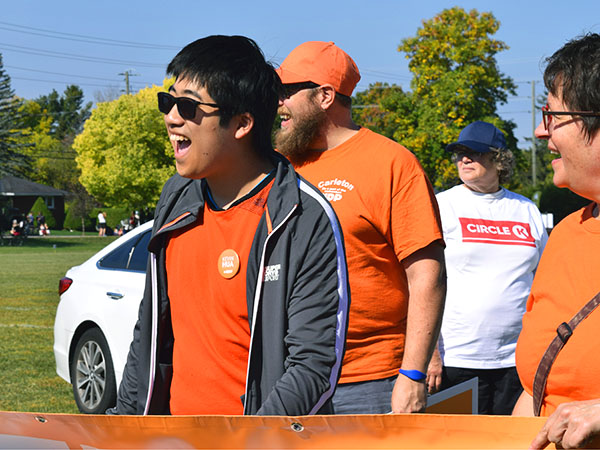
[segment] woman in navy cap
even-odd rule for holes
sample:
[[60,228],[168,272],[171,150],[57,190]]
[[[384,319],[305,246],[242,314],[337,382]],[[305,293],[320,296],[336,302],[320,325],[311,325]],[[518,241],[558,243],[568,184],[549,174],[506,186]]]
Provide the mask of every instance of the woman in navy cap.
[[438,348],[442,364],[442,389],[446,388],[475,377],[479,380],[478,408],[480,414],[510,414],[514,405],[522,390],[515,366],[515,349],[521,326],[521,320],[535,271],[547,238],[547,233],[539,210],[532,201],[501,186],[509,180],[514,166],[514,156],[507,147],[503,132],[490,123],[478,121],[470,124],[462,130],[457,141],[445,147],[456,165],[462,184],[437,194],[446,246],[445,254],[448,278],[446,303]]

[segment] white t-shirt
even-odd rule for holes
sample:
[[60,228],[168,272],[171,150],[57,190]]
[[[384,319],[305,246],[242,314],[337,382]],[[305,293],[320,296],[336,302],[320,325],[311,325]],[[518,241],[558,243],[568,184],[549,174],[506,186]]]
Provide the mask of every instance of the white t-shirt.
[[99,213],[98,216],[98,220],[99,224],[105,224],[106,222],[106,220],[103,214],[104,213]]
[[447,293],[439,346],[444,366],[477,369],[495,369],[515,366],[514,352],[521,327],[521,322],[536,268],[548,237],[539,210],[533,202],[522,196],[502,188],[498,192],[490,194],[475,193],[462,184],[437,194],[446,246],[445,253],[447,272]]

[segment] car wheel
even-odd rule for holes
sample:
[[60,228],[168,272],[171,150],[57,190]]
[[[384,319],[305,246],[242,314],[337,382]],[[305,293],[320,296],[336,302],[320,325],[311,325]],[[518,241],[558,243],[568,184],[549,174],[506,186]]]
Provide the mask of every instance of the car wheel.
[[104,414],[106,410],[116,404],[116,383],[111,355],[104,334],[97,328],[91,328],[83,333],[76,346],[70,368],[74,397],[80,412],[87,414]]

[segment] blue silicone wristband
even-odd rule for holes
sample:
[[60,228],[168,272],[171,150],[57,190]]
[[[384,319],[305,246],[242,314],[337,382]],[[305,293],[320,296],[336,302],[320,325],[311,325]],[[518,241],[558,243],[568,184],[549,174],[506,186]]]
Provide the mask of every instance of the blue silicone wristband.
[[420,371],[416,370],[407,370],[399,369],[399,373],[405,376],[414,381],[420,381],[424,380],[427,376],[426,374]]

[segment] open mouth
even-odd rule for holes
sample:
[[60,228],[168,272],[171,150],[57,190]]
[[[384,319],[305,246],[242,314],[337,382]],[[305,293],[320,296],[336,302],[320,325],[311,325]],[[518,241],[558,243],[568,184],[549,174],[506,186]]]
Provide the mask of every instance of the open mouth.
[[281,126],[284,127],[288,125],[291,118],[291,115],[286,113],[281,113],[279,114],[281,121]]
[[549,148],[550,153],[555,156],[556,156],[552,161],[552,163],[560,161],[562,158],[560,152],[555,149]]
[[181,135],[172,134],[170,135],[170,139],[175,145],[175,151],[176,155],[183,152],[188,149],[191,144],[191,140],[186,137]]

